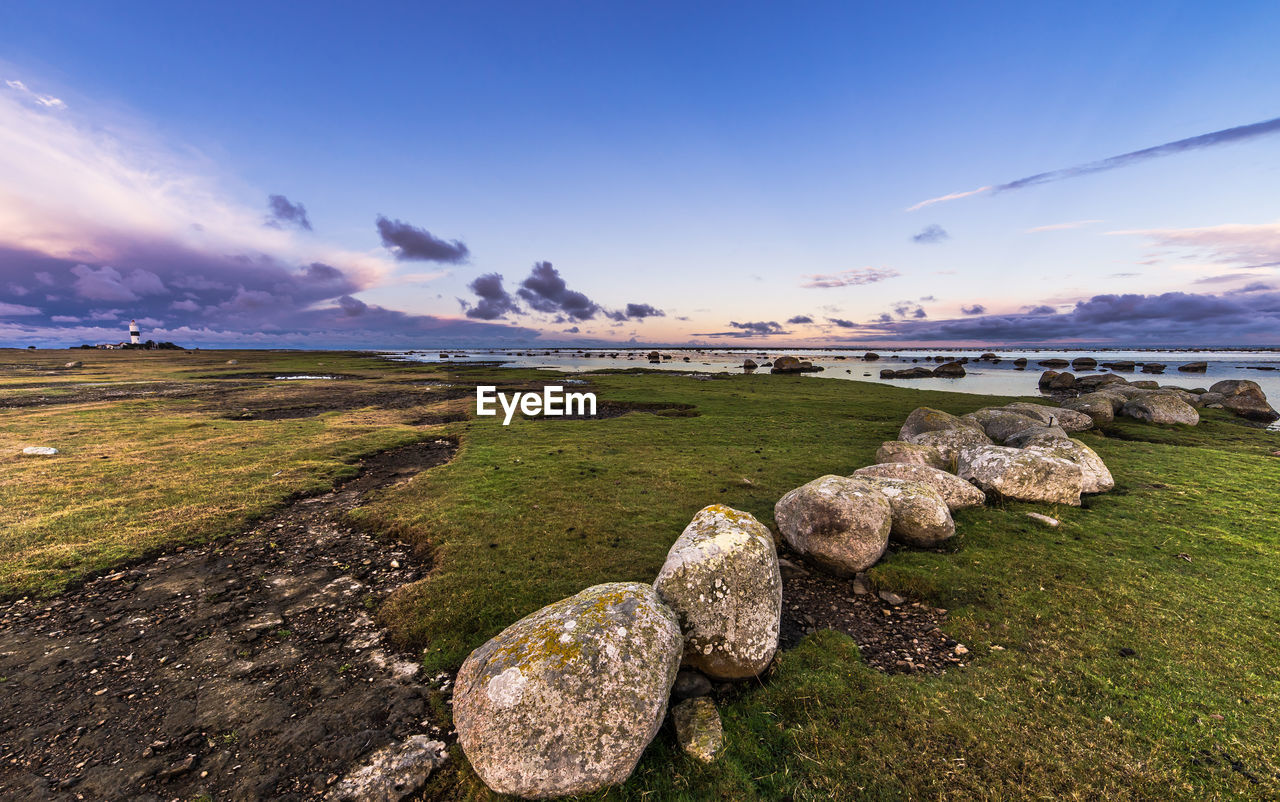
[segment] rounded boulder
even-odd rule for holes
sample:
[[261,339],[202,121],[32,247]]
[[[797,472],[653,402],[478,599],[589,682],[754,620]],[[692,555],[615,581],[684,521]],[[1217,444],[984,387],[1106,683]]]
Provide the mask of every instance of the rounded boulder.
[[870,477],[866,480],[872,482],[888,500],[891,508],[891,539],[912,546],[928,548],[948,539],[955,534],[955,525],[946,502],[939,493],[927,484],[895,478]]
[[932,467],[900,463],[890,463],[867,466],[854,471],[853,478],[889,478],[921,483],[930,487],[941,496],[951,512],[970,507],[982,506],[985,502],[985,494],[968,482],[952,474]]
[[717,679],[736,679],[756,676],[770,664],[778,645],[782,599],[782,585],[775,545],[769,530],[751,515],[716,503],[698,512],[671,548],[653,586],[661,600],[677,614],[684,638],[684,664]]
[[638,583],[613,583],[594,586],[525,617],[471,653],[456,676],[454,716],[460,746],[483,781],[497,793],[537,798],[590,793],[625,781],[664,721],[670,690],[678,672],[683,645],[677,615],[662,603],[652,586]]
[[948,464],[937,449],[931,446],[917,444],[900,441],[886,441],[876,450],[876,463],[898,463],[922,465],[944,470]]
[[775,504],[775,519],[782,536],[793,549],[824,569],[839,576],[849,576],[869,568],[877,562],[886,549],[892,521],[892,507],[874,483],[862,479],[825,475],[787,493]]
[[994,446],[981,446],[964,451],[961,456],[958,473],[960,477],[973,483],[983,491],[1008,499],[1079,506],[1083,483],[1083,475],[1079,466],[1072,462],[1036,450]]

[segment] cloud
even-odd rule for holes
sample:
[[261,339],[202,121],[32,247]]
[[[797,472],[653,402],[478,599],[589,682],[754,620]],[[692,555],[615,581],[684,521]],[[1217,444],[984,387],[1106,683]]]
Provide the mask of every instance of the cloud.
[[805,315],[797,315],[787,320],[787,324],[792,325],[812,324],[814,322],[812,317]]
[[0,317],[8,317],[38,315],[43,314],[41,309],[25,305],[0,302]]
[[580,329],[578,326],[574,326],[563,330],[563,333],[572,334],[576,334],[580,333]]
[[665,312],[648,304],[628,303],[624,309],[606,312],[605,316],[612,320],[620,322],[630,319],[640,320],[651,317],[665,317]]
[[392,252],[397,260],[406,261],[430,261],[456,264],[466,262],[469,258],[470,252],[467,246],[459,240],[447,241],[436,237],[425,229],[413,226],[400,220],[392,220],[380,215],[376,218],[376,224],[383,246]]
[[76,295],[84,299],[106,301],[136,301],[145,295],[166,294],[168,290],[157,275],[147,270],[135,269],[125,276],[109,265],[96,269],[87,265],[79,264],[69,270],[76,278],[71,287]]
[[268,217],[265,224],[278,228],[287,225],[292,225],[307,231],[313,231],[305,206],[301,203],[293,203],[285,196],[276,194],[268,195]]
[[903,318],[910,317],[919,319],[927,317],[927,313],[919,305],[909,301],[899,302],[893,306],[893,311],[898,317]]
[[975,190],[947,195],[927,200],[908,208],[909,212],[934,204],[954,200],[982,193],[995,194],[1120,168],[1152,159],[1184,152],[1240,142],[1274,134],[1280,133],[1280,117],[1264,121],[1233,127],[1170,142],[1066,168],[1039,173],[1001,184],[981,187]]
[[940,243],[950,238],[949,233],[939,225],[932,224],[927,226],[919,233],[912,236],[912,241],[918,244],[935,244]]
[[61,99],[48,95],[44,95],[36,93],[29,89],[22,81],[16,80],[6,80],[5,83],[8,88],[22,94],[38,105],[47,108],[58,110],[64,110],[68,107]]
[[468,318],[491,320],[501,318],[510,313],[517,313],[521,311],[516,301],[503,287],[503,277],[497,273],[490,273],[479,276],[468,285],[469,289],[479,297],[479,302],[474,306],[467,308],[465,313]]
[[838,327],[843,328],[855,328],[857,324],[850,320],[837,318],[828,318],[828,321]]
[[874,326],[884,338],[901,341],[976,343],[991,345],[1039,342],[1070,342],[1145,345],[1273,345],[1280,326],[1280,293],[1260,288],[1254,292],[1217,295],[1174,292],[1157,295],[1123,294],[1098,295],[1078,302],[1070,311],[1055,315],[1050,307],[1037,307],[1024,314],[984,316],[928,322],[909,320],[881,321]]
[[566,283],[550,262],[536,262],[529,276],[521,284],[517,294],[534,310],[545,313],[562,315],[574,322],[592,319],[602,308],[582,293],[568,289]]
[[1229,224],[1191,228],[1117,230],[1107,234],[1145,237],[1154,246],[1183,252],[1186,256],[1244,269],[1259,269],[1280,266],[1280,221],[1266,224]]
[[1103,222],[1102,220],[1096,219],[1090,219],[1088,220],[1083,220],[1051,224],[1034,227],[1026,230],[1026,233],[1035,233],[1074,229]]
[[811,274],[802,277],[808,279],[801,286],[807,288],[832,288],[863,285],[879,282],[902,275],[898,272],[890,269],[878,268],[848,269],[836,274]]
[[693,334],[697,337],[727,337],[742,338],[768,336],[791,334],[775,321],[763,321],[743,322],[731,321],[728,325],[734,331],[729,331]]
[[986,307],[980,304],[976,304],[969,306],[961,306],[961,312],[965,315],[981,315],[986,313]]

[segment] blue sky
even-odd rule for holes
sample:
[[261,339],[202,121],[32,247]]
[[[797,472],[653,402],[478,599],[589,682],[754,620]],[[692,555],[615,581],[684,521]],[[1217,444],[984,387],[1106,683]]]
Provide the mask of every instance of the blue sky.
[[[111,339],[134,316],[156,337],[196,345],[434,346],[558,342],[863,344],[1052,342],[1279,345],[1280,126],[1059,181],[913,207],[925,201],[1280,117],[1280,7],[1273,4],[853,4],[479,3],[444,5],[84,3],[5,2],[0,18],[0,342],[54,344]],[[271,217],[271,194],[305,207],[306,219]]]

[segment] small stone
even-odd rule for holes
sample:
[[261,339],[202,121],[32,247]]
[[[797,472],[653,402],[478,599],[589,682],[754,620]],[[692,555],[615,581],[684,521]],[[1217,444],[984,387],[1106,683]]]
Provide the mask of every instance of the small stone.
[[29,446],[22,450],[22,455],[37,456],[51,456],[56,455],[60,452],[57,448],[42,446]]
[[853,592],[857,595],[868,595],[871,591],[867,581],[865,573],[858,573],[854,578],[852,586]]
[[713,762],[723,747],[723,728],[719,714],[710,698],[704,696],[683,701],[672,709],[671,716],[676,730],[677,740],[684,751],[696,759],[704,763]]
[[789,560],[779,557],[778,563],[782,578],[788,580],[802,578],[809,576],[810,572],[806,569]]
[[969,649],[965,645],[961,644],[957,644],[954,648],[954,653],[959,656],[963,656],[969,654]]
[[672,694],[675,698],[682,699],[693,698],[710,695],[712,688],[710,680],[700,672],[689,669],[682,669],[677,675],[675,682],[672,688]]
[[882,590],[877,593],[880,599],[893,606],[899,606],[905,603],[906,599],[898,594],[888,591]]
[[428,739],[425,735],[415,735],[400,743],[385,747],[373,753],[363,764],[346,775],[324,798],[333,802],[396,802],[420,789],[432,772],[448,762],[449,754],[443,742]]
[[1049,516],[1033,512],[1029,512],[1025,514],[1030,518],[1047,526],[1053,528],[1060,526],[1060,521]]

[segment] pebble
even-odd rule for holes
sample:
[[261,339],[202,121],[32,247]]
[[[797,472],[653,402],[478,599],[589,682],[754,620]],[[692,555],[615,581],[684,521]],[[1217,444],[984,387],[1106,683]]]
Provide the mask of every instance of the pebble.
[[888,591],[883,590],[878,592],[879,598],[890,605],[897,606],[904,604],[907,600],[898,594]]

